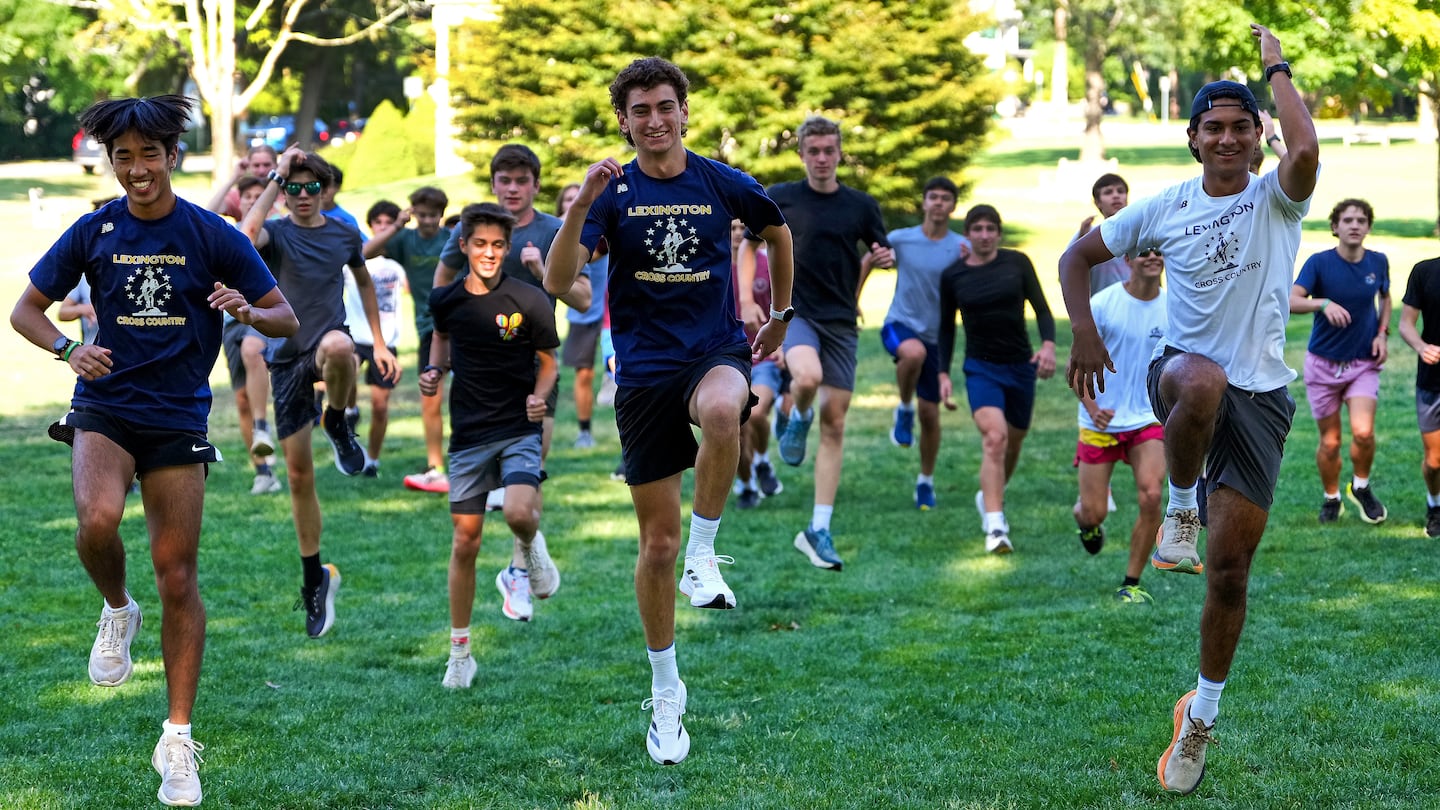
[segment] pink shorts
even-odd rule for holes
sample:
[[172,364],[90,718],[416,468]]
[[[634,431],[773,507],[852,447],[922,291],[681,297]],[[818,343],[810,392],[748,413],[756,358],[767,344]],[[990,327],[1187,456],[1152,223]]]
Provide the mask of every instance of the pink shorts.
[[1303,376],[1312,415],[1317,421],[1338,413],[1342,404],[1351,398],[1360,397],[1378,400],[1380,365],[1372,358],[1357,359],[1346,363],[1335,362],[1307,351],[1304,363]]
[[1123,461],[1130,464],[1130,453],[1131,449],[1147,441],[1163,441],[1164,435],[1163,426],[1157,423],[1137,429],[1115,433],[1105,433],[1081,428],[1074,464],[1077,468],[1080,464],[1097,465]]

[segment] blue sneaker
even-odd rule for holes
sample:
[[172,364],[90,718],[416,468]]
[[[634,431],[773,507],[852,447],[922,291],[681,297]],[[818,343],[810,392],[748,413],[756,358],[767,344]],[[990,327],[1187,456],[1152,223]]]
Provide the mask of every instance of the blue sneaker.
[[907,448],[913,444],[913,432],[915,411],[911,409],[907,410],[897,406],[894,412],[894,421],[890,435],[891,443],[897,446]]
[[828,530],[814,530],[809,527],[795,536],[794,546],[808,557],[811,563],[816,567],[836,571],[842,570],[843,562],[834,549],[832,538]]
[[788,413],[784,408],[776,407],[774,413],[774,435],[777,440],[783,435],[787,427],[789,419]]
[[787,420],[785,429],[779,440],[779,452],[782,459],[788,464],[795,466],[802,464],[805,458],[807,437],[813,420],[813,408],[808,416],[791,418]]
[[936,508],[936,502],[934,488],[932,484],[926,483],[917,483],[915,491],[915,499],[916,507],[922,511],[928,511]]

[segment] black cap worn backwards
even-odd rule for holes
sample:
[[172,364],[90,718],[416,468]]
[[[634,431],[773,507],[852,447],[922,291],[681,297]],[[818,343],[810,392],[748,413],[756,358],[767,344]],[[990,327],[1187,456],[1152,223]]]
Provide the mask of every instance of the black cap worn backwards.
[[[1252,92],[1245,85],[1231,81],[1222,80],[1208,83],[1198,91],[1193,100],[1191,112],[1191,126],[1205,112],[1217,106],[1237,106],[1252,113],[1256,126],[1260,125],[1258,104]],[[1232,104],[1216,103],[1226,99],[1233,100]]]

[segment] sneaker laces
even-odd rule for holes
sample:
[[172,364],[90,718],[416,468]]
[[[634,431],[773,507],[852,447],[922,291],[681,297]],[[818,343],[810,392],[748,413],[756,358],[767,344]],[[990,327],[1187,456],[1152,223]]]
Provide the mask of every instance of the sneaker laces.
[[108,608],[102,612],[102,616],[96,624],[100,631],[97,641],[98,650],[104,655],[119,654],[122,646],[122,640],[128,628],[129,614],[124,609],[112,613]]
[[680,723],[681,707],[679,697],[669,697],[658,695],[652,695],[652,697],[642,702],[641,710],[653,710],[652,720],[658,732],[663,735],[674,732]]
[[301,596],[297,599],[292,608],[292,611],[304,609],[308,617],[312,619],[316,617],[319,611],[319,599],[320,587],[309,588],[301,586]]
[[723,576],[719,572],[717,563],[734,565],[734,558],[727,555],[709,555],[701,557],[693,558],[697,564],[690,570],[701,583],[707,586],[724,586]]
[[1204,722],[1189,715],[1187,708],[1186,721],[1188,725],[1179,742],[1179,756],[1186,759],[1197,760],[1204,751],[1207,744],[1219,745],[1219,741],[1212,735],[1213,725],[1207,727]]
[[168,735],[164,746],[167,765],[166,778],[187,778],[193,775],[204,761],[199,752],[204,750],[204,745],[190,738],[177,735]]
[[1176,511],[1168,517],[1173,519],[1174,530],[1167,545],[1178,545],[1191,552],[1195,550],[1198,540],[1200,525],[1198,513],[1192,510]]

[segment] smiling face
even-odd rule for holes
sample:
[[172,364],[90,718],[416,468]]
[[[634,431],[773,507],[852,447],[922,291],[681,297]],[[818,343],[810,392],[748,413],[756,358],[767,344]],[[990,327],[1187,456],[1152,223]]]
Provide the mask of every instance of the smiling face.
[[163,216],[173,210],[175,198],[171,185],[170,175],[178,148],[167,151],[162,142],[148,139],[135,130],[129,130],[110,143],[110,157],[116,178],[125,192],[130,211],[140,219],[153,219]]
[[660,84],[648,89],[633,88],[628,91],[624,110],[617,113],[617,120],[621,130],[634,144],[638,152],[658,157],[683,149],[682,140],[683,131],[688,124],[688,103],[679,101],[675,88],[669,84]]
[[1151,279],[1158,279],[1163,272],[1164,268],[1163,254],[1158,248],[1149,247],[1138,250],[1134,257],[1128,257],[1127,262],[1131,270],[1132,278]]
[[489,282],[498,277],[502,262],[510,246],[501,225],[482,223],[476,225],[464,243],[463,248],[468,260],[471,272],[490,286]]
[[1222,99],[1215,101],[1215,106],[1201,115],[1194,128],[1189,129],[1190,145],[1197,153],[1200,161],[1207,171],[1215,171],[1223,175],[1231,175],[1238,172],[1248,174],[1250,161],[1260,137],[1260,130],[1256,127],[1254,115],[1240,106],[1239,99]]

